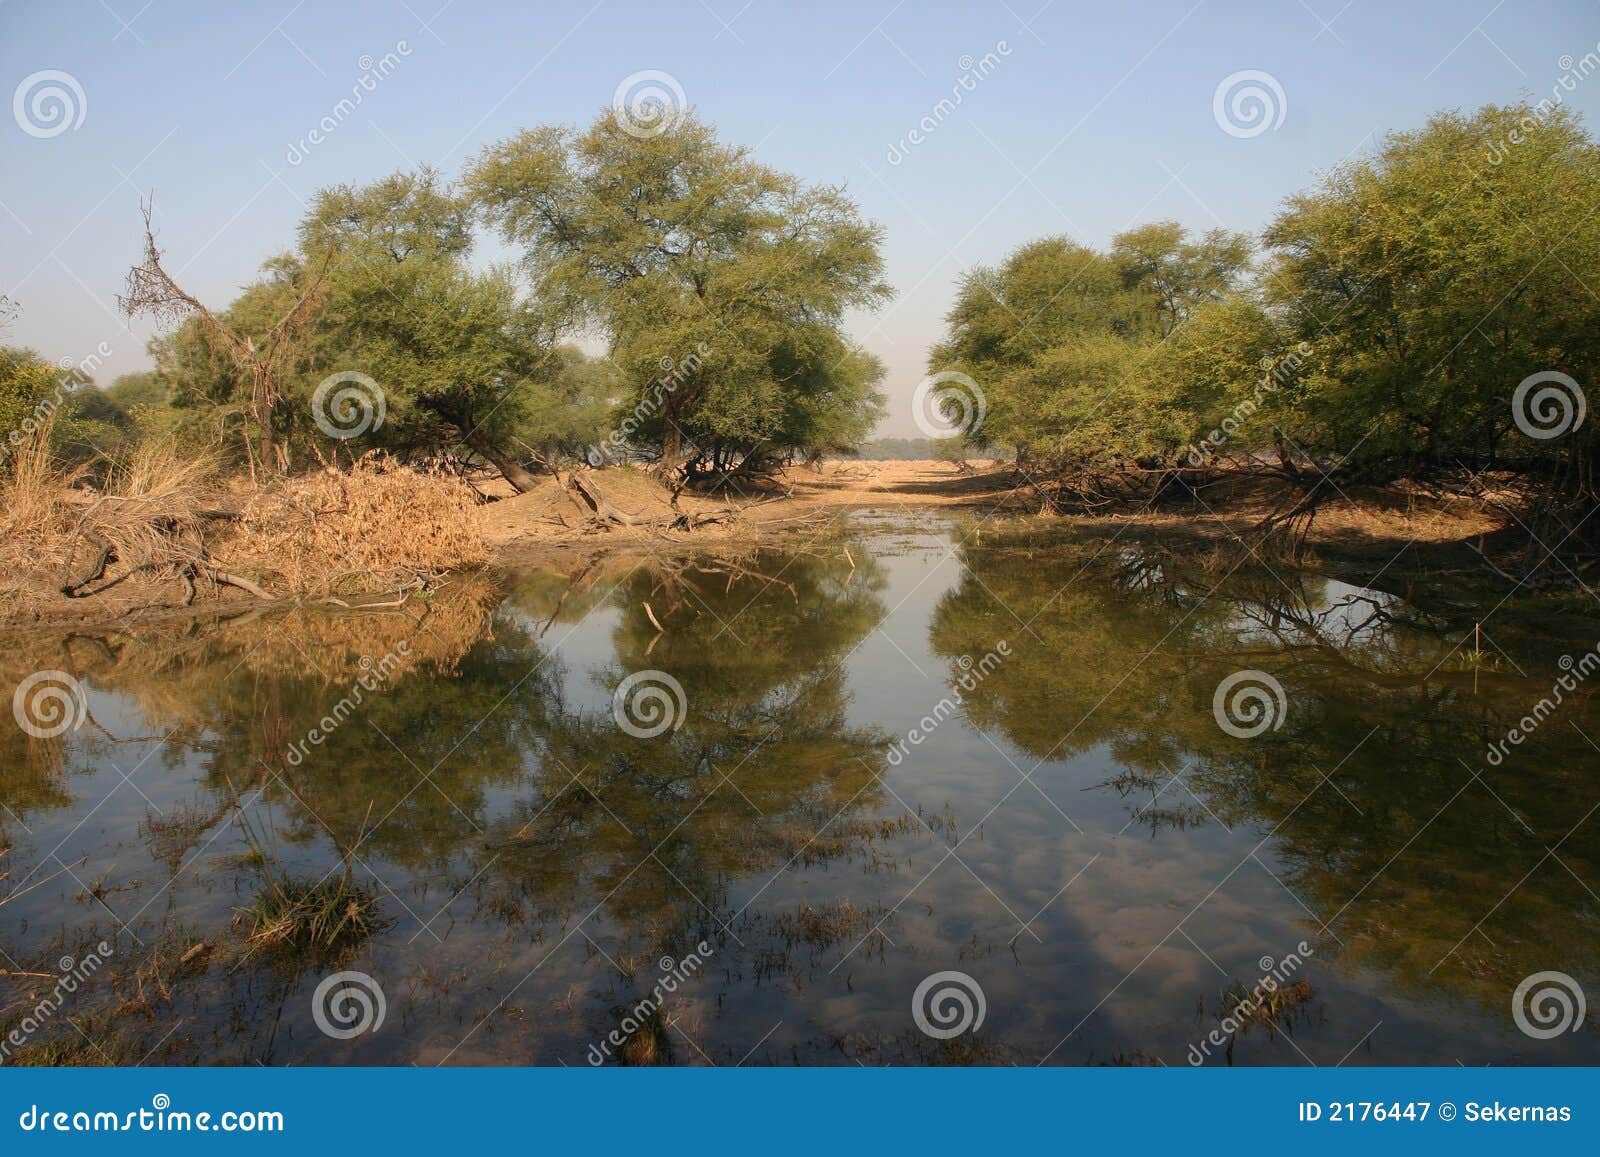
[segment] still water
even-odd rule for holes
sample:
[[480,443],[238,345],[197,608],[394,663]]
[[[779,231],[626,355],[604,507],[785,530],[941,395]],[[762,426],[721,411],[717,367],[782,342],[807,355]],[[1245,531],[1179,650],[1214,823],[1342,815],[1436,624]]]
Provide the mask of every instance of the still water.
[[[1209,570],[1185,553],[1098,539],[997,539],[939,519],[859,515],[851,538],[718,560],[609,560],[572,578],[537,572],[468,579],[423,604],[360,616],[301,611],[216,624],[13,642],[0,665],[8,690],[39,669],[66,671],[85,688],[86,720],[53,739],[0,727],[0,966],[21,976],[0,977],[0,1028],[30,1027],[0,1063],[425,1064],[1474,1064],[1600,1062],[1594,1012],[1549,1040],[1518,1029],[1512,993],[1529,974],[1556,970],[1600,1000],[1599,703],[1583,679],[1494,763],[1487,755],[1594,643],[1593,633],[1490,619],[1475,637],[1474,612],[1304,574]],[[319,948],[265,943],[246,911],[266,889],[334,879],[371,901],[374,927]],[[382,1025],[345,1038],[323,1032],[314,1013],[318,986],[339,971],[364,973],[384,996]],[[82,968],[103,939],[110,951],[49,1016],[35,1016],[63,967]]]

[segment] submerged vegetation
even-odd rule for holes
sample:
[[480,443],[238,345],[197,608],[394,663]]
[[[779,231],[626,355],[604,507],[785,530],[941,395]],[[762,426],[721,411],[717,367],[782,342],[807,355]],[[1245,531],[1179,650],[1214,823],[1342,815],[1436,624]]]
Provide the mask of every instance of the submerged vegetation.
[[377,899],[352,881],[346,871],[321,880],[271,879],[241,915],[250,925],[248,937],[254,947],[315,954],[334,954],[365,941],[382,926]]

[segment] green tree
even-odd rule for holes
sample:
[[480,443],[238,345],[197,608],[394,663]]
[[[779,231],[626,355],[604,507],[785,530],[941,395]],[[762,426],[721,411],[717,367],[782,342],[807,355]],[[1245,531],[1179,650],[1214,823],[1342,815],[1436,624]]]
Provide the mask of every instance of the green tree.
[[609,112],[582,135],[559,127],[527,131],[487,149],[467,171],[465,186],[474,204],[508,242],[522,247],[536,297],[570,321],[593,325],[606,335],[625,384],[619,411],[631,414],[632,443],[654,447],[669,467],[686,461],[691,468],[753,464],[795,450],[838,448],[864,436],[878,416],[882,366],[843,336],[846,310],[875,307],[891,294],[882,280],[879,227],[865,221],[841,188],[812,186],[755,162],[746,150],[721,144],[712,129],[691,116],[656,136],[636,137]]
[[362,433],[365,440],[406,452],[434,452],[459,443],[494,466],[519,491],[535,481],[527,465],[530,454],[573,454],[604,429],[604,373],[592,370],[579,350],[556,346],[557,331],[543,308],[520,293],[511,271],[501,268],[478,270],[468,264],[473,244],[467,205],[433,170],[425,168],[358,187],[341,185],[318,194],[300,228],[301,250],[308,254],[326,249],[335,255],[300,391],[302,407],[311,413],[316,385],[329,374],[351,369],[371,376],[382,390],[386,413],[383,425]]
[[1184,379],[1171,377],[1170,347],[1194,320],[1239,295],[1253,247],[1245,236],[1215,230],[1193,240],[1177,223],[1163,222],[1122,233],[1105,254],[1058,236],[1023,245],[996,268],[980,268],[965,275],[947,320],[947,338],[930,351],[930,371],[958,370],[976,379],[988,409],[983,425],[967,434],[974,445],[996,442],[1016,445],[1022,464],[1049,472],[1108,469],[1128,461],[1170,463],[1213,415],[1195,408],[1196,397]]
[[1519,431],[1513,409],[1514,390],[1530,374],[1557,370],[1582,380],[1600,349],[1592,299],[1581,287],[1600,274],[1600,222],[1593,216],[1592,192],[1600,178],[1600,151],[1568,109],[1524,104],[1486,107],[1474,114],[1440,113],[1419,131],[1391,134],[1375,154],[1338,165],[1312,189],[1291,199],[1264,235],[1275,259],[1264,285],[1271,304],[1286,318],[1294,338],[1316,346],[1318,367],[1297,401],[1318,451],[1343,458],[1347,467],[1387,476],[1452,464],[1485,465],[1509,459],[1570,465],[1569,486],[1593,497],[1596,471],[1592,424],[1564,438],[1531,438]]

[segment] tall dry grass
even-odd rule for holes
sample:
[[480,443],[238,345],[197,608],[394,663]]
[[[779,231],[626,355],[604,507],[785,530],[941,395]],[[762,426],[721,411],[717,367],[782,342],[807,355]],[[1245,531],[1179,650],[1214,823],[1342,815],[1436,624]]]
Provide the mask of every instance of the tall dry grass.
[[333,593],[380,593],[418,584],[447,571],[480,566],[489,559],[473,492],[459,480],[447,474],[413,470],[378,452],[361,457],[348,470],[329,469],[254,494],[246,505],[234,536],[218,554],[265,577],[262,583],[284,589]]
[[383,456],[366,456],[350,468],[285,479],[261,488],[226,483],[214,458],[182,451],[172,439],[148,439],[123,457],[105,463],[103,489],[88,487],[85,467],[66,468],[52,458],[48,424],[17,449],[0,481],[0,621],[32,618],[48,606],[92,598],[116,588],[119,602],[160,605],[215,592],[222,583],[253,588],[264,596],[378,594],[429,586],[446,572],[477,567],[489,559],[473,492],[455,477],[411,470]]

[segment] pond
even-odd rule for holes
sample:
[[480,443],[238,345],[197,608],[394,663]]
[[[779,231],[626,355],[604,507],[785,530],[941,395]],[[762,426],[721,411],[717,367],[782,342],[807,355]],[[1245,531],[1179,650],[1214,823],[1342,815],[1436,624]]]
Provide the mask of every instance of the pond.
[[[8,691],[42,670],[70,678],[64,727],[0,727],[0,962],[0,1000],[1,1063],[332,1064],[1600,1064],[1592,1015],[1575,1020],[1578,992],[1600,993],[1600,715],[1589,640],[1472,613],[1283,568],[1231,570],[1189,548],[1065,534],[1003,537],[943,517],[859,513],[849,533],[726,557],[600,559],[574,578],[530,570],[459,580],[425,603],[356,615],[309,611],[13,643],[0,667]],[[325,937],[294,939],[263,917],[262,901],[316,886],[335,898]]]

